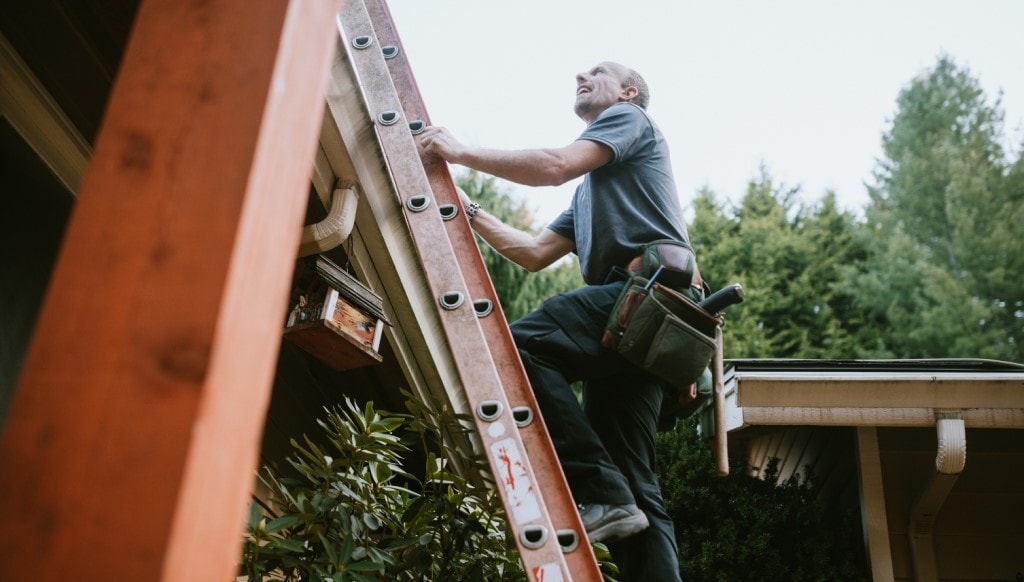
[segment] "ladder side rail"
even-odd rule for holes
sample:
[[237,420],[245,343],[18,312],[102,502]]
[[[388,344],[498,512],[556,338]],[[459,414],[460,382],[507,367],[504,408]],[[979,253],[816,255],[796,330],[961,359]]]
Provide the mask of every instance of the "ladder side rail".
[[[581,520],[530,384],[471,227],[460,209],[459,216],[445,222],[451,242],[462,266],[462,271],[472,298],[489,300],[493,311],[480,319],[492,358],[498,368],[507,399],[514,409],[529,409],[533,420],[519,429],[536,471],[537,482],[543,488],[548,505],[547,510],[558,532],[572,532],[578,542],[565,556],[575,580],[602,580],[601,574],[592,548],[587,541]],[[398,50],[386,62],[407,120],[430,124],[429,116],[410,65],[385,0],[365,0],[366,7],[372,21],[381,50],[389,46]],[[439,204],[448,204],[461,209],[461,203],[446,162],[438,158],[422,160],[433,193]]]
[[474,421],[493,473],[498,491],[505,506],[509,525],[530,579],[543,581],[572,579],[543,500],[542,488],[536,485],[536,476],[513,418],[472,302],[464,300],[469,294],[454,249],[451,245],[406,121],[382,54],[377,50],[354,50],[352,40],[368,38],[379,47],[365,7],[360,1],[347,1],[341,13],[342,32],[348,41],[346,45],[371,116],[375,119],[375,132],[386,161],[416,249],[440,314],[440,320],[454,357],[465,395],[474,413]]

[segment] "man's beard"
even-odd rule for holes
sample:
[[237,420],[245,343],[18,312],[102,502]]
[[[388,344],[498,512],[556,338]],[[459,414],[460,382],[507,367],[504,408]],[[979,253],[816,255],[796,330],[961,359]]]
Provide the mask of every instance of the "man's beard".
[[578,117],[585,119],[587,115],[591,112],[592,108],[592,104],[588,100],[584,99],[585,100],[577,100],[574,104],[574,111]]

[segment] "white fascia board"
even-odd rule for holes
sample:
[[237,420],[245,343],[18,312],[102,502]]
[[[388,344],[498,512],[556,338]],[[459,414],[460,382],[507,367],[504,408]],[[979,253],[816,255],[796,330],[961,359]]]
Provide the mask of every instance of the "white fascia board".
[[983,408],[1016,409],[1024,408],[1024,373],[1012,372],[989,373],[949,372],[854,372],[843,373],[813,372],[747,372],[737,371],[732,379],[738,384],[738,405],[746,407],[899,408]]
[[[737,407],[735,414],[751,425],[802,426],[876,426],[903,427],[934,427],[938,414],[949,410],[930,408],[862,408],[778,407]],[[1024,409],[969,408],[956,410],[968,428],[1024,428]]]
[[[957,412],[968,428],[1024,428],[1024,372],[1008,371],[978,373],[943,371],[769,371],[746,371],[734,369],[727,374],[725,407],[727,428],[731,432],[750,426],[864,426],[933,427],[939,414]],[[712,419],[709,408],[702,411],[701,432],[711,435]]]

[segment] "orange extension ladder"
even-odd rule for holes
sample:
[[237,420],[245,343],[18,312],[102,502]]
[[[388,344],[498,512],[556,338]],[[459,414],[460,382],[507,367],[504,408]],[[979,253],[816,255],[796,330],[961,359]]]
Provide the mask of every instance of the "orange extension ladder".
[[415,135],[430,123],[385,0],[347,0],[340,14],[340,25],[348,56],[357,75],[410,230],[452,350],[482,445],[485,449],[520,555],[530,580],[547,582],[603,580],[587,538],[504,316],[445,162],[422,162]]

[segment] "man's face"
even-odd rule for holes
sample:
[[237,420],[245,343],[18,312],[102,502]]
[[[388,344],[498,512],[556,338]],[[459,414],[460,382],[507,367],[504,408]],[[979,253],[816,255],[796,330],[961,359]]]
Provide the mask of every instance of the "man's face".
[[615,103],[628,100],[627,89],[622,87],[623,82],[627,76],[628,72],[624,67],[615,63],[603,62],[586,72],[581,73],[576,76],[577,88],[574,110],[579,117],[589,124],[602,112]]

